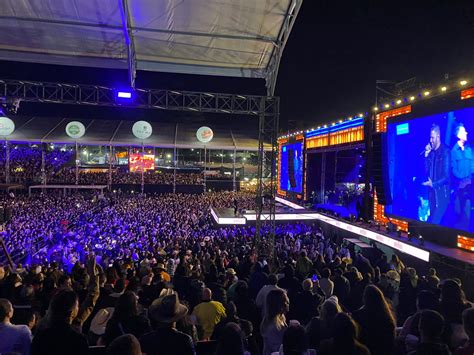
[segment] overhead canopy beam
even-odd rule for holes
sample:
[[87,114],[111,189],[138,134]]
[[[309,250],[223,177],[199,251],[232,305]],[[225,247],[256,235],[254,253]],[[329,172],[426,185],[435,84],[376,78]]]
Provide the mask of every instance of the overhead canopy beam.
[[274,48],[268,65],[266,69],[265,80],[266,78],[267,94],[273,97],[275,89],[278,72],[281,59],[285,47],[290,34],[302,4],[303,0],[292,0],[287,13],[282,27],[279,34],[278,39]]
[[129,74],[129,83],[131,88],[135,88],[136,71],[137,69],[136,58],[135,45],[133,36],[132,32],[131,19],[127,0],[118,0],[119,2],[121,14],[123,32],[124,32],[125,43],[127,48],[128,72]]

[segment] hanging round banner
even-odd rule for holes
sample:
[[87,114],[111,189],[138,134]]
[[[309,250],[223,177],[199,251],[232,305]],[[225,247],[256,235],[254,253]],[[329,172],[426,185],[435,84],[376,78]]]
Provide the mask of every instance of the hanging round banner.
[[209,143],[213,138],[213,133],[212,129],[206,126],[203,126],[198,129],[196,133],[197,139],[202,143]]
[[69,122],[66,126],[66,133],[70,138],[77,139],[82,137],[85,133],[85,127],[81,122],[77,121],[71,121],[73,122]]
[[135,137],[142,140],[150,137],[152,133],[152,127],[150,123],[145,121],[138,121],[136,122],[135,122],[132,128],[132,131]]
[[15,125],[13,121],[9,118],[7,117],[0,117],[0,136],[5,137],[11,135],[15,129]]

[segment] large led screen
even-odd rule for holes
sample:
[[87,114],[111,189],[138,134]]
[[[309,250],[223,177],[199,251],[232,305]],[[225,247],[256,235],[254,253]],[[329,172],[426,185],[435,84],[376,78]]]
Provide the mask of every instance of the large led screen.
[[299,141],[289,144],[285,144],[281,147],[280,164],[280,190],[298,193],[303,193],[303,141]]
[[129,171],[132,172],[141,172],[143,166],[144,171],[149,170],[154,170],[155,166],[154,163],[155,159],[155,155],[149,155],[145,154],[145,155],[133,153],[131,155],[130,153],[129,166]]
[[387,140],[389,179],[392,196],[392,205],[386,207],[386,211],[393,215],[467,231],[474,232],[474,218],[471,206],[474,202],[472,198],[472,177],[474,169],[474,150],[470,143],[471,133],[474,134],[474,108],[466,108],[417,118],[389,123],[387,129]]

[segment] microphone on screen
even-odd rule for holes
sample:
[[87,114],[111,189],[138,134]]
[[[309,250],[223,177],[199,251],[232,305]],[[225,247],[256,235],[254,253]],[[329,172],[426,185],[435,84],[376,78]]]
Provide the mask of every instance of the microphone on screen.
[[428,153],[431,152],[432,148],[431,143],[430,143],[426,145],[424,150],[422,151],[421,151],[419,155],[421,156],[426,154],[426,153],[430,154]]

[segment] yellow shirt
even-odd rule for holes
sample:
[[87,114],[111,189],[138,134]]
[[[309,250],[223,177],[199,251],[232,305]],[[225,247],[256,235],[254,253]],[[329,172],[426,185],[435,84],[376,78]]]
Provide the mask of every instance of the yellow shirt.
[[214,330],[215,325],[220,322],[221,319],[226,317],[225,308],[220,302],[216,301],[205,301],[196,306],[193,311],[193,315],[195,315],[198,321],[198,324],[203,328],[203,334],[201,340],[211,339],[210,338]]

